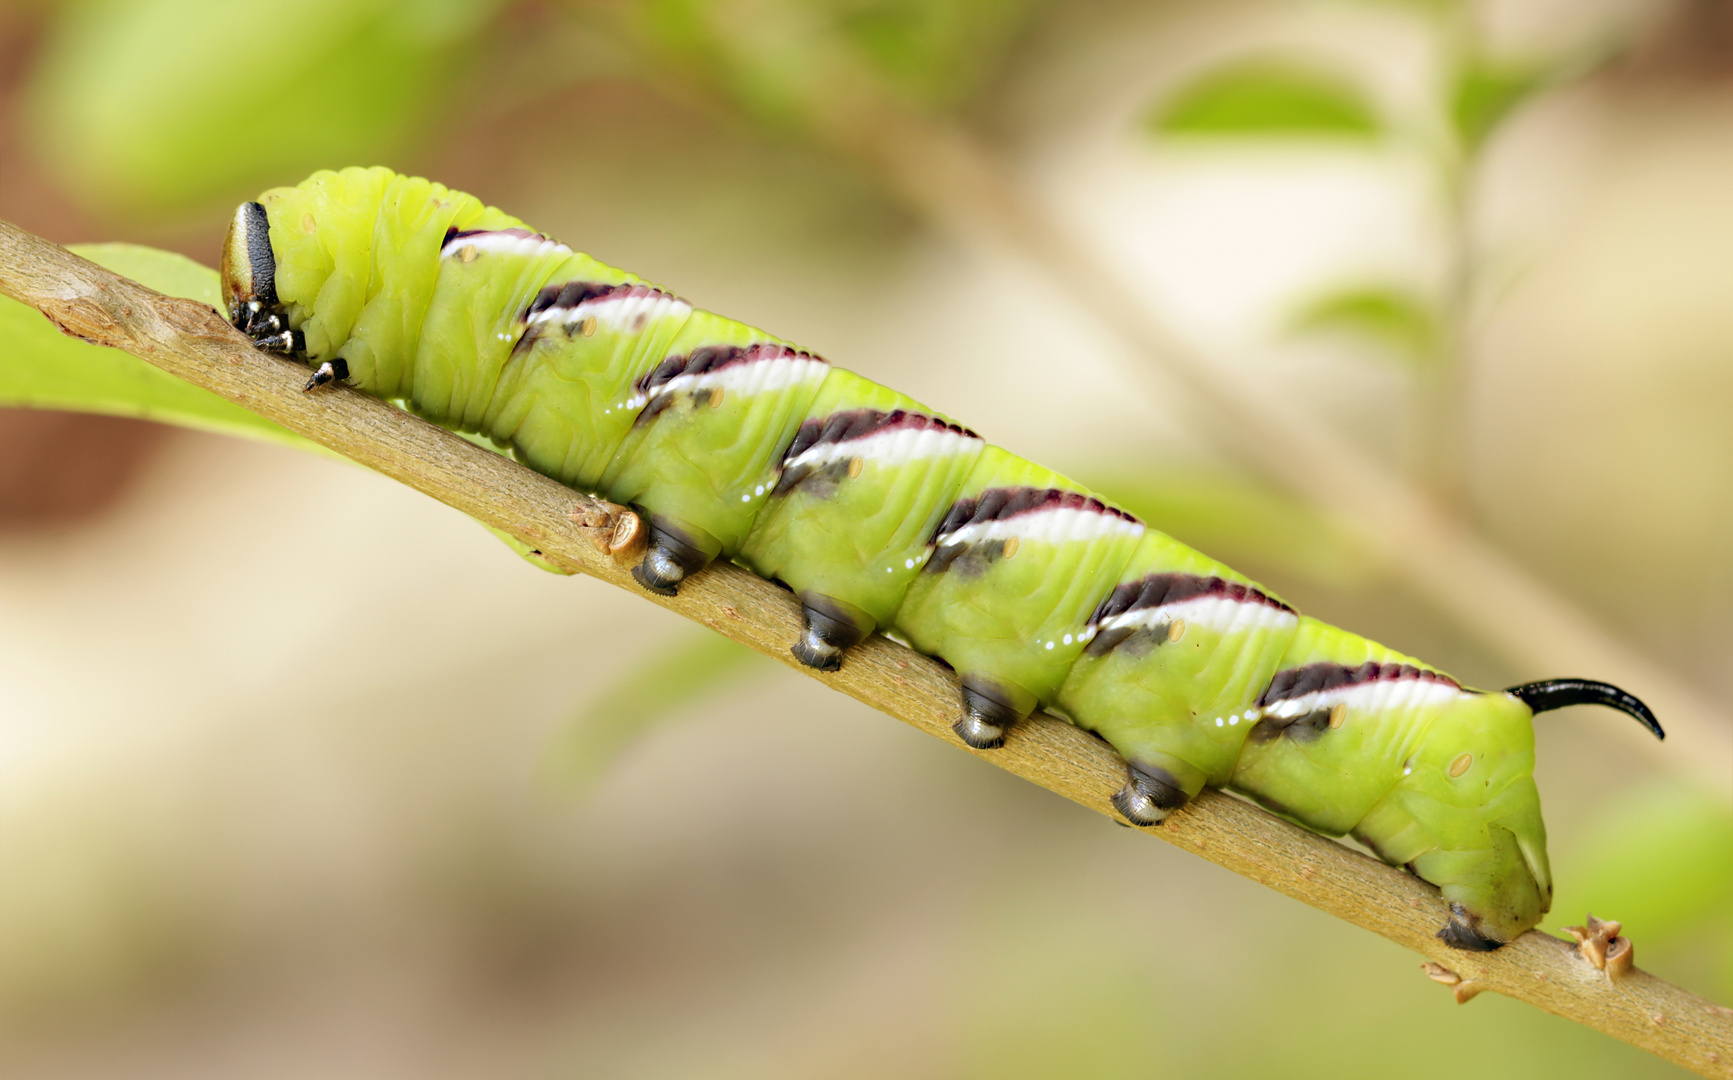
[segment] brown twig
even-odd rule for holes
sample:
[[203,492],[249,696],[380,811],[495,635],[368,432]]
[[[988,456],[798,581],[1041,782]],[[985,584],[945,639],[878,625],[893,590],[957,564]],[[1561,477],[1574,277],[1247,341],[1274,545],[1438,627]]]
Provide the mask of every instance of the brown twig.
[[[581,494],[373,398],[343,388],[304,394],[305,367],[258,352],[217,313],[195,302],[164,297],[0,221],[0,292],[40,310],[68,334],[125,350],[521,539],[562,568],[596,577],[678,612],[960,748],[950,726],[959,696],[955,677],[935,661],[877,636],[860,647],[836,674],[816,674],[796,664],[787,650],[801,628],[797,605],[788,593],[732,564],[713,567],[685,583],[676,599],[652,596],[638,587],[609,547],[622,545],[619,508]],[[1446,948],[1434,935],[1448,915],[1436,889],[1415,878],[1221,793],[1209,791],[1148,833],[1403,945],[1477,992],[1498,991],[1622,1039],[1706,1076],[1733,1078],[1733,1013],[1634,968],[1615,984],[1564,941],[1533,931],[1493,954],[1466,954]],[[1108,799],[1123,781],[1123,765],[1103,744],[1056,718],[1041,716],[1014,731],[1005,747],[978,756],[1105,815],[1115,816]]]

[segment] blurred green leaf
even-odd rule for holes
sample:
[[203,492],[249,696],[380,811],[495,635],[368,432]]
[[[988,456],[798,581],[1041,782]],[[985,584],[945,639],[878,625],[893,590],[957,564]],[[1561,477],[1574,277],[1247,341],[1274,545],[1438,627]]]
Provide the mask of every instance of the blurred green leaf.
[[1035,6],[1029,0],[829,0],[842,9],[839,25],[845,38],[880,78],[903,94],[930,105],[949,106],[961,103],[984,84]]
[[554,736],[543,758],[541,771],[544,788],[560,794],[581,794],[595,784],[623,751],[647,733],[736,682],[770,671],[770,662],[752,650],[716,633],[692,630],[682,638],[657,643],[650,661],[622,672],[609,684],[598,688],[571,723]]
[[816,103],[840,92],[868,91],[934,108],[954,108],[980,92],[1000,69],[1040,0],[645,0],[622,11],[645,53],[659,61],[658,79],[677,78],[723,98],[769,126],[799,129],[813,119]]
[[[273,443],[342,460],[342,456],[267,419],[121,351],[95,345],[64,335],[35,309],[0,296],[0,407],[26,407],[118,415]],[[196,300],[220,309],[218,272],[177,254],[131,244],[72,245],[77,254],[165,294]],[[516,538],[484,525],[513,551],[539,569],[562,575],[568,573]],[[457,433],[492,452],[503,452],[488,439]]]
[[176,208],[301,177],[314,168],[381,163],[411,147],[449,100],[456,73],[500,0],[73,0],[57,12],[25,96],[33,142],[60,180],[91,209],[112,214]]
[[1457,75],[1451,90],[1451,117],[1458,135],[1464,145],[1475,151],[1509,115],[1535,94],[1555,82],[1553,70],[1541,65],[1497,64],[1483,59],[1469,62]]
[[[96,346],[64,335],[36,310],[0,296],[0,405],[69,410],[119,415],[277,443],[332,456],[332,452],[276,424],[118,350]],[[176,254],[127,244],[74,245],[73,252],[159,291],[219,307],[217,272]]]
[[1383,127],[1373,106],[1354,83],[1333,72],[1284,59],[1270,58],[1240,62],[1211,71],[1157,103],[1147,114],[1146,123],[1152,132],[1164,136],[1315,138],[1370,140],[1378,138]]
[[1100,480],[1093,486],[1150,525],[1229,564],[1242,564],[1267,572],[1309,580],[1347,589],[1367,584],[1376,576],[1363,548],[1346,526],[1306,503],[1228,473],[1156,466],[1136,477],[1106,469],[1096,471]]
[[575,572],[566,569],[546,559],[539,550],[510,534],[481,522],[477,522],[507,546],[522,559],[539,569],[560,576],[570,576]]
[[1436,362],[1441,335],[1438,318],[1433,308],[1423,296],[1398,286],[1373,284],[1346,288],[1324,294],[1303,305],[1290,320],[1290,331],[1297,333],[1325,333],[1342,334],[1366,340],[1417,367]]
[[1714,797],[1683,783],[1643,788],[1623,796],[1596,827],[1586,832],[1593,844],[1560,860],[1571,873],[1561,879],[1559,902],[1548,923],[1579,924],[1587,911],[1622,922],[1635,941],[1661,942],[1691,929],[1708,916],[1719,918],[1733,930],[1733,812]]

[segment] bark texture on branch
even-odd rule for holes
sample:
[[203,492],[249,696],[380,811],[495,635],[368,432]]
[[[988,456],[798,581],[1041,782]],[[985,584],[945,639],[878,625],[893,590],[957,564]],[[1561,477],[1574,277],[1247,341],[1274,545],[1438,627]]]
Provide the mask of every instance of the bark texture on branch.
[[[878,636],[867,641],[834,673],[817,673],[796,664],[787,649],[802,627],[793,596],[736,565],[716,565],[688,580],[674,599],[648,594],[631,579],[625,562],[609,552],[621,508],[583,495],[371,397],[341,387],[305,394],[306,368],[257,351],[217,313],[195,302],[165,297],[0,221],[0,292],[40,310],[69,335],[131,353],[517,537],[563,568],[597,577],[660,604],[967,751],[950,729],[959,695],[955,676],[935,661]],[[1533,930],[1497,952],[1471,955],[1447,948],[1434,935],[1448,915],[1435,887],[1218,791],[1209,791],[1148,833],[1406,947],[1431,961],[1430,975],[1454,987],[1459,1000],[1494,990],[1622,1039],[1705,1076],[1733,1078],[1733,1012],[1634,968],[1615,981],[1567,942]],[[1060,720],[1040,715],[1013,731],[1004,748],[978,756],[1107,816],[1118,817],[1108,802],[1125,777],[1121,763],[1105,745]]]

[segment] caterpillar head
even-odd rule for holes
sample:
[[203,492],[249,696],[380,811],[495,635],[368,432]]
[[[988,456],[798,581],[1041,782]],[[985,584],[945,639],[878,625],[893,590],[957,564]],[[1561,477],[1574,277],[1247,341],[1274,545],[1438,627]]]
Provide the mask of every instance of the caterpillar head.
[[222,290],[230,321],[262,346],[294,352],[296,343],[278,298],[276,287],[276,259],[270,241],[268,218],[264,206],[258,202],[247,202],[239,206],[231,223],[223,248],[221,263]]

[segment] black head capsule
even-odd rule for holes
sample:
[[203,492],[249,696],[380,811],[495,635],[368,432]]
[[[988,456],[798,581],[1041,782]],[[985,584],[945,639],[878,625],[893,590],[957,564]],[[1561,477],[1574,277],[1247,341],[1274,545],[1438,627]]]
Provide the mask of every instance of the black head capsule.
[[1529,683],[1509,688],[1505,691],[1523,702],[1536,714],[1572,705],[1591,704],[1607,706],[1631,715],[1660,740],[1666,735],[1654,714],[1641,700],[1617,687],[1603,682],[1578,679],[1556,679]]
[[224,296],[231,322],[249,335],[264,327],[265,318],[276,313],[279,304],[275,283],[276,262],[269,236],[269,222],[264,206],[256,201],[239,205],[231,224],[223,248],[221,268]]

